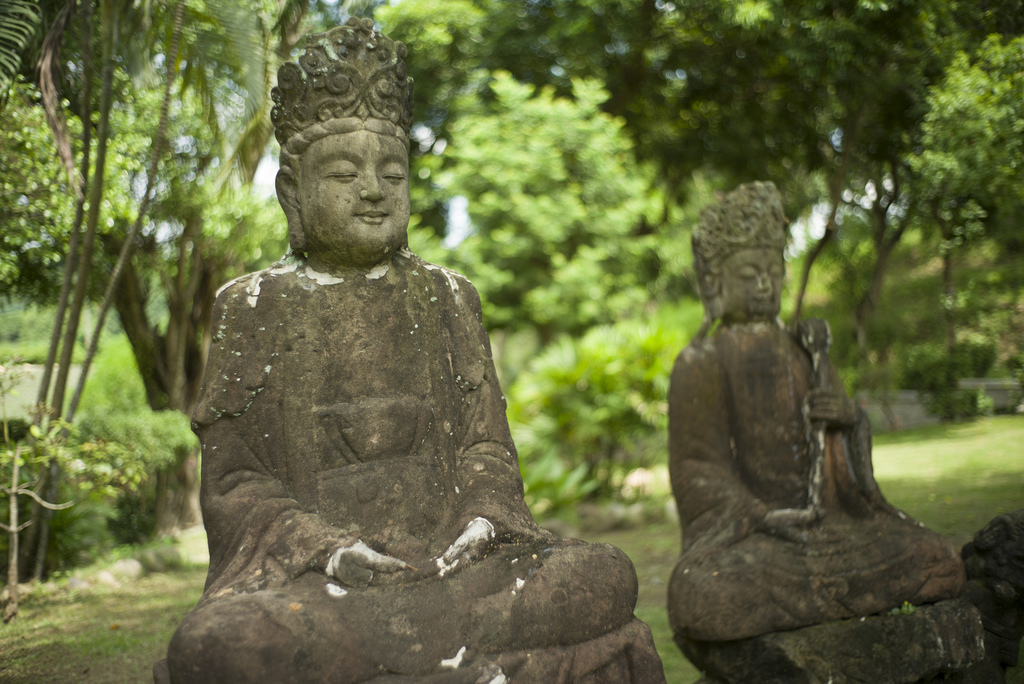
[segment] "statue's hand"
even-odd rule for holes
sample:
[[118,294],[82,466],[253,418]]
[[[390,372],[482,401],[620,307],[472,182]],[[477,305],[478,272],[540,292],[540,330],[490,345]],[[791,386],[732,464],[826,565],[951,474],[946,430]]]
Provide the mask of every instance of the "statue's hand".
[[467,564],[481,557],[495,537],[495,530],[491,522],[481,516],[470,521],[464,530],[436,562],[439,574],[443,575],[455,569],[460,563]]
[[356,541],[353,545],[337,549],[330,557],[326,567],[326,574],[351,587],[363,587],[369,584],[373,578],[375,572],[392,573],[405,569],[409,566],[402,560],[376,552],[361,541]]
[[805,528],[821,519],[824,515],[824,511],[819,508],[811,508],[799,509],[787,508],[770,510],[764,516],[761,523],[761,529],[770,534],[795,543],[800,543],[806,541]]
[[850,399],[840,392],[820,388],[809,391],[805,399],[805,406],[807,417],[812,421],[823,421],[830,427],[848,427],[853,425],[856,419],[856,406]]

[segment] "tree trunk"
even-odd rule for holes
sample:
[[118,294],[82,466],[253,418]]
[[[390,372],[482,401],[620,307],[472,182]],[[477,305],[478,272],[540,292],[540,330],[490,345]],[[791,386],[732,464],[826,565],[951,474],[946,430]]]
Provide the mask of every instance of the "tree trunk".
[[76,389],[66,416],[68,422],[72,421],[83,392],[90,366],[97,350],[105,318],[108,312],[126,264],[131,257],[135,240],[152,199],[153,187],[159,161],[165,142],[172,87],[177,73],[178,53],[184,10],[184,0],[178,0],[175,11],[173,28],[168,53],[171,57],[168,66],[160,117],[152,149],[152,157],[148,168],[145,191],[135,220],[123,243],[114,269],[110,277],[98,315],[94,331],[79,377]]
[[844,129],[851,131],[850,135],[844,140],[840,154],[842,156],[839,167],[835,174],[829,179],[831,208],[824,234],[805,261],[801,277],[800,285],[796,298],[793,319],[799,321],[802,311],[802,306],[809,280],[810,272],[814,264],[827,245],[833,238],[837,229],[836,218],[848,174],[849,165],[863,125],[867,101],[860,104],[849,125]]
[[6,530],[9,536],[8,563],[8,585],[9,599],[4,611],[3,619],[4,623],[10,622],[18,613],[19,553],[18,545],[19,537],[18,502],[19,480],[19,463],[22,447],[18,446],[15,452],[12,467],[12,482],[9,497],[9,525]]
[[[43,407],[47,404],[53,372],[60,346],[69,298],[78,261],[86,194],[88,190],[92,135],[91,123],[93,67],[91,51],[82,49],[83,71],[83,87],[81,98],[80,118],[83,123],[81,161],[76,189],[77,202],[65,262],[64,273],[47,356],[36,400],[39,409],[33,417],[33,424],[41,425],[45,416]],[[34,501],[29,519],[36,523],[28,528],[20,562],[22,570],[26,575],[38,543],[40,526],[39,522],[44,514],[44,508]],[[86,0],[81,5],[80,21],[82,45],[92,45],[92,0]],[[40,475],[40,485],[45,488],[46,470]]]
[[[76,194],[75,214],[66,255],[64,273],[47,357],[44,367],[36,402],[40,406],[45,404],[48,398],[53,369],[59,348],[68,301],[77,264],[86,193],[88,188],[92,130],[91,122],[93,65],[90,51],[83,49],[83,86],[81,101],[80,119],[83,123],[81,162],[77,181],[70,178]],[[82,3],[80,19],[83,45],[92,45],[92,3],[88,0]],[[33,422],[37,425],[41,424],[43,416],[37,413]],[[57,102],[48,103],[44,100],[44,106],[59,106]],[[48,116],[48,120],[56,120],[56,113]],[[55,130],[55,139],[61,136]]]
[[868,321],[874,313],[880,300],[889,262],[911,219],[912,210],[908,209],[896,228],[889,230],[888,221],[888,207],[892,202],[882,205],[877,205],[872,215],[876,223],[874,234],[876,257],[867,291],[854,308],[854,320],[856,340],[862,359],[866,359],[868,350],[867,337],[867,329]]
[[952,358],[956,342],[956,288],[954,278],[953,255],[953,240],[954,236],[949,222],[938,216],[936,211],[936,218],[940,227],[944,243],[941,250],[942,262],[943,302],[944,316],[946,320],[946,344],[947,354]]
[[[105,164],[108,141],[113,79],[113,53],[117,38],[118,24],[118,13],[114,11],[113,0],[105,0],[101,3],[103,34],[103,61],[101,94],[97,135],[97,152],[93,179],[89,189],[89,208],[82,248],[64,340],[59,367],[51,403],[55,418],[62,415],[64,398],[79,321],[87,290],[87,284],[103,195]],[[52,513],[44,507],[39,520],[38,541],[33,577],[37,580],[43,579],[49,538],[49,523]],[[49,501],[55,500],[59,481],[59,466],[52,460],[48,468],[50,478],[43,498]]]

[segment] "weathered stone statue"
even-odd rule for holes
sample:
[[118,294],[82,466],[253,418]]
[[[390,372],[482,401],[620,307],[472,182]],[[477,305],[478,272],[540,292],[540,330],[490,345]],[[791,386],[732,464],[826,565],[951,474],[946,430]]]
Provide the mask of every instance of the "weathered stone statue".
[[864,413],[847,397],[827,355],[830,334],[822,321],[803,321],[792,331],[778,320],[784,265],[785,223],[779,194],[770,182],[743,185],[703,213],[692,240],[699,288],[706,312],[703,329],[678,358],[671,377],[669,439],[671,480],[682,524],[682,553],[669,586],[669,619],[678,643],[692,660],[696,642],[725,642],[857,616],[868,616],[908,603],[918,605],[959,596],[965,583],[963,564],[951,544],[890,506],[879,491],[872,473],[870,431]]
[[216,333],[194,424],[203,448],[202,504],[212,557],[204,595],[169,644],[171,682],[664,682],[649,630],[632,615],[638,583],[630,560],[615,547],[558,538],[538,527],[524,503],[521,478],[475,290],[463,276],[421,260],[407,249],[408,151],[412,89],[404,64],[406,48],[374,31],[369,20],[356,20],[309,39],[300,60],[280,68],[273,117],[281,151],[277,190],[290,230],[292,255],[280,264],[229,283],[218,297],[214,322]]

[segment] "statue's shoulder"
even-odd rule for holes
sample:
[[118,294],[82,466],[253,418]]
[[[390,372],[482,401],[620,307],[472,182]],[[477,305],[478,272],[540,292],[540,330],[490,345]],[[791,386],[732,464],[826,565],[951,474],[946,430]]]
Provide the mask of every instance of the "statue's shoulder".
[[454,304],[469,311],[479,320],[481,319],[481,302],[478,292],[467,277],[449,268],[426,261],[404,247],[398,254],[397,258],[407,260],[410,266],[419,269],[424,269],[435,281],[440,291],[446,295],[450,295]]
[[296,270],[298,263],[286,259],[260,271],[247,274],[228,282],[218,291],[212,323],[213,333],[203,387],[193,414],[194,426],[208,425],[225,416],[239,416],[246,412],[256,396],[263,390],[272,367],[282,338],[289,333],[281,314],[289,309],[284,298],[297,283]]
[[478,387],[484,382],[488,375],[491,364],[491,354],[489,340],[482,324],[482,314],[480,297],[476,289],[466,277],[448,268],[428,262],[407,250],[399,253],[399,258],[410,260],[407,267],[430,274],[434,281],[436,294],[441,310],[439,317],[447,329],[449,349],[448,354],[459,388],[465,391]]
[[295,257],[289,255],[265,269],[240,276],[226,283],[217,291],[216,306],[218,310],[227,309],[242,311],[249,310],[256,311],[262,297],[265,301],[268,290],[277,290],[288,289],[298,283],[297,273],[302,265]]
[[701,366],[710,363],[717,363],[719,354],[719,350],[716,344],[715,338],[701,335],[692,339],[688,345],[681,351],[676,360],[676,368],[694,366]]

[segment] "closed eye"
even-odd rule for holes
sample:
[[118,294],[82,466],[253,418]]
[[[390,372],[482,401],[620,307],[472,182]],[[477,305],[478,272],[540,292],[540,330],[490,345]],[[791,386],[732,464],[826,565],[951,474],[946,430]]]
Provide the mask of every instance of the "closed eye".
[[354,181],[357,177],[357,174],[353,172],[331,172],[324,174],[325,177],[335,179],[347,183]]

